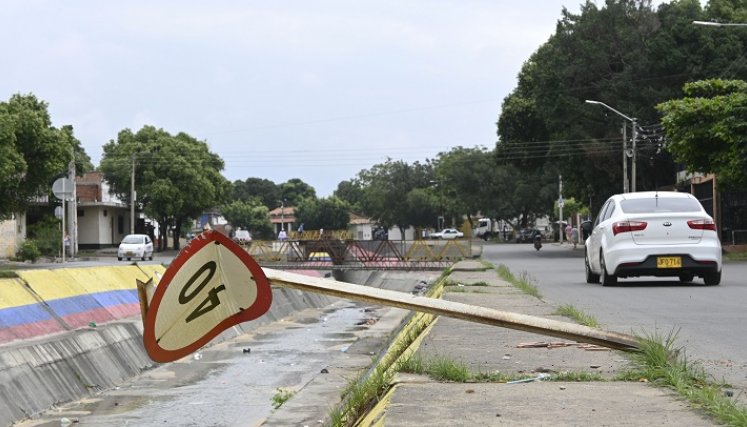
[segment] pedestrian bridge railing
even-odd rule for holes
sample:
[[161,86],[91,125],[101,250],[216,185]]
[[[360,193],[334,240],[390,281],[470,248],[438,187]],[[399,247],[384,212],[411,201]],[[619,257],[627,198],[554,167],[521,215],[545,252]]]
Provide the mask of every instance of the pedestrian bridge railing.
[[361,240],[320,239],[316,240],[253,241],[241,245],[262,267],[298,269],[311,268],[370,269],[403,269],[408,270],[443,269],[460,260],[472,257],[472,246],[470,240],[414,240]]

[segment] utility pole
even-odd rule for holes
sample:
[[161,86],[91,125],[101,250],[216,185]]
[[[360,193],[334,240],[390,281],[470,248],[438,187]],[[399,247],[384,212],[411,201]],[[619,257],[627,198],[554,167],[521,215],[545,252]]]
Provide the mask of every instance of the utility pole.
[[628,193],[629,191],[628,171],[627,164],[627,159],[628,155],[627,150],[627,126],[626,122],[623,122],[622,130],[623,140],[622,160],[623,174],[623,193]]
[[284,222],[284,206],[285,198],[281,199],[281,231],[285,229]]
[[562,245],[563,239],[564,227],[562,226],[563,218],[563,212],[564,202],[562,194],[562,175],[559,175],[559,197],[558,201],[559,213],[559,219],[558,223],[559,233],[559,240]]
[[130,210],[131,208],[130,217],[130,234],[135,234],[135,201],[136,197],[135,188],[135,169],[136,153],[133,152],[131,155],[132,168],[131,175],[131,203]]
[[69,178],[72,183],[72,198],[70,206],[70,218],[68,227],[69,231],[68,234],[69,236],[70,258],[74,257],[78,250],[77,216],[77,194],[76,175],[75,154],[74,150],[70,150],[73,152],[73,157],[69,164]]
[[631,174],[632,184],[631,191],[636,193],[636,183],[637,177],[636,173],[637,153],[637,119],[632,117],[632,128],[633,126],[632,133],[632,169]]

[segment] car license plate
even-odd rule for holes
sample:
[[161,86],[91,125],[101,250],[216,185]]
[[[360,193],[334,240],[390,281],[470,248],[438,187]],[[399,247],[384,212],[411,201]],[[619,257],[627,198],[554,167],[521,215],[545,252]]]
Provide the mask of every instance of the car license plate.
[[682,262],[681,257],[677,256],[673,256],[669,257],[657,257],[657,268],[682,268]]

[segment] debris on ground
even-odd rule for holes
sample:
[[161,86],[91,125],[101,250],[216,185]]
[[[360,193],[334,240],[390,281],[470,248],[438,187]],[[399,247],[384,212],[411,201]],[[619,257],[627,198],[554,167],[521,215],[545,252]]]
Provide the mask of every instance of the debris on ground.
[[570,347],[574,347],[588,351],[611,351],[610,348],[597,345],[593,344],[583,343],[561,342],[557,341],[553,342],[538,341],[536,342],[526,342],[520,343],[515,346],[518,348],[545,348],[550,349]]
[[550,374],[545,373],[541,373],[536,376],[518,380],[510,381],[507,382],[507,384],[513,384],[526,383],[545,380],[546,379],[550,377]]

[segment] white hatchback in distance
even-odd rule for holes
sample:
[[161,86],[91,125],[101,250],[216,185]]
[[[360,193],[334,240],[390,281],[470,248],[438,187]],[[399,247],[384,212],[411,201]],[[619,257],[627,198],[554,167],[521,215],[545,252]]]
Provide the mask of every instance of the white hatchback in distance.
[[604,286],[616,285],[618,278],[646,276],[668,276],[677,277],[683,282],[690,282],[697,276],[702,278],[707,286],[718,285],[721,279],[722,251],[714,220],[706,212],[698,200],[689,193],[656,191],[619,194],[613,196],[606,201],[595,220],[591,234],[586,241],[585,266],[587,283],[599,283],[600,279]]
[[128,261],[132,258],[139,258],[144,261],[147,259],[152,260],[154,251],[152,239],[148,235],[142,234],[131,234],[124,237],[119,246],[117,254],[118,261],[122,261],[125,257]]

